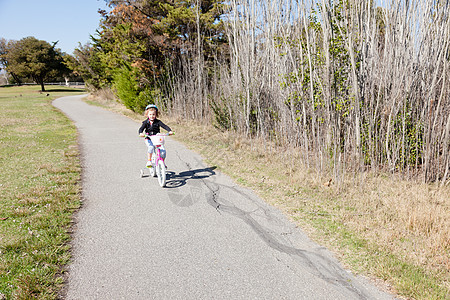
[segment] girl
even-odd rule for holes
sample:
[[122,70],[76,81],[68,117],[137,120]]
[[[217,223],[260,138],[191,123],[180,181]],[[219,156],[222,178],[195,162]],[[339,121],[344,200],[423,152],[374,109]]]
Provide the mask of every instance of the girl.
[[[171,136],[173,133],[169,126],[165,125],[161,120],[157,119],[158,115],[158,109],[156,105],[151,104],[146,107],[144,116],[148,118],[144,121],[139,129],[139,136],[144,137],[146,132],[148,135],[155,135],[160,132],[160,126],[167,131]],[[148,148],[147,156],[148,160],[146,166],[150,168],[152,166],[151,161],[154,146],[150,138],[145,138],[145,142]],[[165,159],[166,152],[163,146],[161,148],[161,156]]]

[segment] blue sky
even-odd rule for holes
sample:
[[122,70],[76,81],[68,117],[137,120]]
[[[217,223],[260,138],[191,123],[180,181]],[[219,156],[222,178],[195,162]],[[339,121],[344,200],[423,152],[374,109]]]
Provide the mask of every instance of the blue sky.
[[0,0],[0,38],[4,38],[8,40],[19,40],[25,37],[32,36],[40,40],[44,40],[50,43],[59,41],[56,47],[69,54],[72,54],[74,49],[78,47],[78,43],[84,44],[90,41],[90,35],[93,35],[98,27],[101,17],[97,12],[99,8],[109,10],[104,0]]

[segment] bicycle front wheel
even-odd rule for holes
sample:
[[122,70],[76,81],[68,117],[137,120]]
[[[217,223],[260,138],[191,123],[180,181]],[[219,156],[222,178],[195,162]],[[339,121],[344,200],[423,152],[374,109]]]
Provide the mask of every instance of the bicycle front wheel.
[[166,168],[163,160],[159,160],[158,163],[157,167],[158,179],[159,184],[161,187],[165,187],[166,183]]

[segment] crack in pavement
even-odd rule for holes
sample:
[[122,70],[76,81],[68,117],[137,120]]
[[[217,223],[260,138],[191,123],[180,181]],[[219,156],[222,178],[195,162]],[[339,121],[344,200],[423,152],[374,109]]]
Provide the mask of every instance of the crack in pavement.
[[[265,217],[270,224],[276,220],[270,216],[268,209],[262,207],[243,192],[234,187],[224,185],[201,178],[201,181],[208,190],[205,194],[207,203],[213,207],[219,214],[226,213],[240,219],[250,227],[270,248],[286,254],[298,261],[311,274],[335,286],[345,289],[360,299],[369,299],[368,294],[363,286],[356,286],[352,279],[346,271],[331,259],[324,256],[319,253],[297,248],[282,242],[276,237],[277,233],[265,227],[261,224],[252,216],[255,212],[260,210],[264,212]],[[237,207],[231,202],[220,197],[220,192],[227,189],[237,194],[259,207],[253,211],[246,211]],[[190,171],[192,170],[190,163],[183,161],[181,157],[178,158],[187,166]],[[285,263],[289,269],[293,269],[286,261]]]

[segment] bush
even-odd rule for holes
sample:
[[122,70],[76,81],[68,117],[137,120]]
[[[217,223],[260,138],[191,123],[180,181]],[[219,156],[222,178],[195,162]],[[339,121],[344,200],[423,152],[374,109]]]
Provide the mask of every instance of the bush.
[[138,73],[131,68],[123,68],[118,71],[114,77],[114,81],[113,86],[120,101],[129,109],[135,112],[139,113],[143,111],[148,104],[153,103],[157,104],[159,97],[159,91],[148,87],[142,87],[139,85],[138,76],[135,75]]
[[140,105],[138,104],[139,88],[135,77],[132,70],[129,68],[123,68],[116,72],[114,77],[114,81],[113,85],[116,91],[118,97],[127,108],[135,112],[139,110]]

